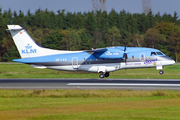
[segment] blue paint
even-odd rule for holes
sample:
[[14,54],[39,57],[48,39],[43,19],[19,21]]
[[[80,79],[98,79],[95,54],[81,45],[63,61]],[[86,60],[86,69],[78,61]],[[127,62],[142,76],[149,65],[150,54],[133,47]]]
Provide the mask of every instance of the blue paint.
[[[92,53],[94,54],[90,54],[87,52],[91,52],[91,50],[86,52],[86,51],[74,53],[62,54],[51,55],[38,57],[28,58],[16,59],[12,61],[18,62],[25,63],[48,62],[67,61],[72,61],[72,58],[77,56],[78,60],[91,60],[102,59],[100,60],[107,59],[116,59],[123,58],[124,52],[124,47],[108,47],[104,50],[92,50]],[[132,58],[132,55],[135,58],[139,58],[139,55],[142,53],[144,53],[146,57],[151,55],[151,52],[160,52],[159,50],[150,48],[146,48],[132,47],[127,47],[126,49],[126,53],[128,57],[128,58]],[[37,51],[36,49],[32,49],[32,46],[29,46],[29,45],[25,47],[29,49],[22,50],[22,54],[32,54],[37,53]],[[147,61],[143,64],[151,64],[149,63],[154,61],[154,60],[152,61]],[[156,55],[159,56],[161,55]],[[138,65],[140,64],[135,64]]]

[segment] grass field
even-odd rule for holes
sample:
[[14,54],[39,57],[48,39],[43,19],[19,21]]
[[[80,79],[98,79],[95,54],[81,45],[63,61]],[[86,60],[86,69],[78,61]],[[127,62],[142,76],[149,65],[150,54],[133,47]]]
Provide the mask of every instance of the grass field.
[[[39,69],[30,67],[30,65],[22,64],[0,64],[0,78],[99,78],[99,76],[97,73],[81,72],[75,72],[59,71],[47,69]],[[164,74],[162,75],[160,75],[158,70],[155,69],[157,68],[148,68],[130,69],[125,69],[113,72],[110,73],[110,77],[108,78],[115,78],[119,79],[120,78],[124,79],[128,78],[139,79],[148,79],[146,78],[153,79],[180,79],[180,65],[173,65],[169,66],[165,66],[163,70],[164,70]]]
[[93,120],[149,120],[153,119],[157,120],[180,120],[180,91],[163,90],[149,91],[139,91],[117,90],[60,90],[0,90],[0,120]]
[[[120,90],[58,90],[60,89],[52,90],[6,90],[0,89],[0,120],[180,120],[180,91],[166,90],[144,91]],[[22,64],[0,64],[0,78],[99,78],[97,73],[79,72],[72,72],[58,71],[46,69],[40,69],[32,68],[28,65]],[[164,74],[160,76],[158,72],[155,68],[133,69],[121,70],[114,72],[112,72],[110,78],[120,78],[153,79],[153,78],[160,79],[180,79],[180,65],[174,65],[170,66],[166,66],[164,69]]]

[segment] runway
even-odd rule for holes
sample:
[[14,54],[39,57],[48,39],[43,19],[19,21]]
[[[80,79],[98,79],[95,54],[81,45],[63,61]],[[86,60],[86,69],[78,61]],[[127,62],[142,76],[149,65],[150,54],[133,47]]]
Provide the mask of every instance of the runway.
[[163,89],[180,90],[180,79],[135,79],[0,79],[0,89],[113,89],[132,90],[152,90]]

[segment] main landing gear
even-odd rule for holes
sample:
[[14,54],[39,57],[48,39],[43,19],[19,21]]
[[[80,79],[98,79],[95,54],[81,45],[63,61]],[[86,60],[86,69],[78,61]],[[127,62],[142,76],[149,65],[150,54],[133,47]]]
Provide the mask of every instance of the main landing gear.
[[104,73],[106,74],[102,73],[98,76],[101,78],[101,79],[105,77],[109,77],[109,72]]
[[162,70],[160,70],[159,73],[161,75],[165,72]]

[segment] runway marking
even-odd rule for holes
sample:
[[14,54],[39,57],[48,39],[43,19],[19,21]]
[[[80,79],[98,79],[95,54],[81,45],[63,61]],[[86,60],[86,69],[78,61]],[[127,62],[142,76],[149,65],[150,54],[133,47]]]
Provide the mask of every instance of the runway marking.
[[96,86],[94,85],[106,86],[104,85],[111,86],[177,86],[178,87],[179,86],[180,88],[180,84],[125,84],[121,83],[123,84],[119,83],[69,83],[66,85],[80,85],[84,86],[87,85],[91,86],[93,85]]

